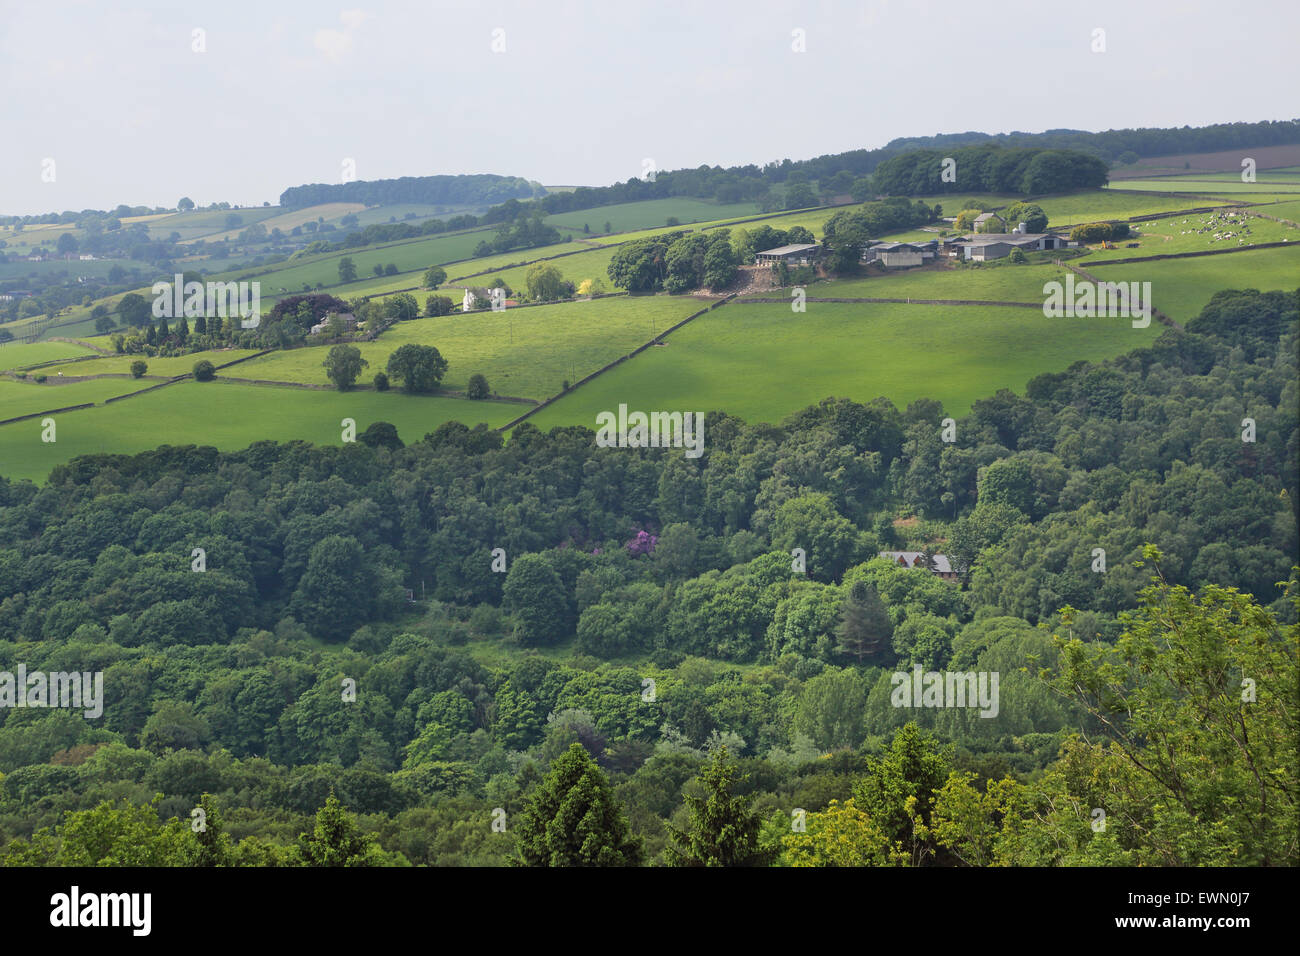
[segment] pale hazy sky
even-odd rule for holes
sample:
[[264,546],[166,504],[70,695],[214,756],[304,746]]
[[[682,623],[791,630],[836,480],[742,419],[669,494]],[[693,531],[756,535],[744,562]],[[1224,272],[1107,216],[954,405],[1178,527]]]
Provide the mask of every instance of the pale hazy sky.
[[[859,0],[855,2],[768,0],[584,0],[453,2],[305,2],[298,0],[97,3],[74,0],[0,0],[0,215],[134,204],[173,206],[179,197],[246,204],[274,201],[287,185],[340,181],[343,160],[355,160],[357,179],[478,172],[518,175],[547,184],[604,184],[640,175],[646,157],[660,168],[754,163],[879,146],[896,137],[951,132],[1182,126],[1300,116],[1300,5],[1293,0],[1221,2],[994,0]],[[1092,52],[1094,28],[1105,29],[1105,53]],[[44,160],[54,159],[54,183],[41,181]],[[194,52],[194,30],[204,30],[205,52]],[[804,31],[805,52],[793,51],[795,29]]]

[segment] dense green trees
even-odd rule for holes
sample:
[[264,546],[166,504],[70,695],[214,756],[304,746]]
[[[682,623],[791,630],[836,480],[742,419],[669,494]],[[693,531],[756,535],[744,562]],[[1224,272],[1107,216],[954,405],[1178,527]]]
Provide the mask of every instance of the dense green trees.
[[[290,866],[332,788],[388,862],[501,864],[516,851],[523,810],[576,741],[588,752],[615,799],[611,803],[584,769],[566,766],[586,801],[599,833],[618,803],[648,862],[666,862],[701,811],[698,846],[721,846],[708,803],[746,798],[763,814],[756,847],[786,863],[1294,863],[1294,718],[1282,705],[1294,680],[1296,604],[1275,587],[1296,563],[1297,309],[1293,294],[1227,291],[1182,331],[1112,362],[1080,365],[974,402],[953,444],[941,441],[939,405],[828,400],[770,426],[710,413],[708,454],[696,462],[662,450],[597,449],[586,429],[516,428],[508,443],[492,429],[448,423],[421,438],[376,422],[350,444],[260,443],[231,452],[196,446],[73,459],[40,486],[0,479],[0,669],[103,671],[102,720],[57,710],[0,707],[0,841],[6,862],[126,858],[163,863],[193,857]],[[998,717],[967,708],[895,706],[891,671],[912,666],[1000,674]],[[875,556],[884,547],[947,553],[969,587]],[[188,820],[204,793],[245,840],[200,842]],[[1148,571],[1133,567],[1149,541],[1160,545],[1162,585],[1138,598]],[[736,763],[725,789],[704,770],[724,746]],[[1241,440],[1242,408],[1258,423],[1254,443]],[[807,809],[807,832],[791,832],[791,808]],[[581,857],[577,848],[540,839],[533,847]],[[1107,811],[1106,831],[1088,826],[1093,807]]]
[[900,196],[877,202],[868,202],[856,208],[839,210],[828,219],[824,228],[826,242],[830,250],[828,265],[835,272],[847,272],[857,268],[863,250],[869,241],[884,234],[931,222],[938,217],[937,207],[932,208],[920,201],[913,203]]
[[[1086,153],[1064,149],[1007,148],[996,145],[972,145],[943,149],[925,149],[908,152],[886,159],[872,173],[871,183],[876,192],[893,196],[977,193],[981,192],[1033,194],[1061,193],[1103,186],[1109,180],[1106,162]],[[955,162],[955,175],[944,178],[945,162],[949,158]]]

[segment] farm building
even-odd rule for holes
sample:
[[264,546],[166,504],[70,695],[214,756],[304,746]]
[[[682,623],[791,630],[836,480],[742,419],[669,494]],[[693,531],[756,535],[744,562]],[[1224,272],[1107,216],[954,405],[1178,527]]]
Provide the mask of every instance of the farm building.
[[462,312],[474,311],[477,302],[485,302],[490,306],[494,298],[499,298],[503,305],[507,306],[516,305],[516,301],[505,299],[506,292],[504,288],[490,289],[479,287],[465,288],[462,303]]
[[979,233],[987,233],[1000,232],[1006,228],[1006,221],[995,213],[990,212],[983,213],[976,217],[974,221],[974,230]]
[[357,321],[352,313],[328,313],[321,322],[315,325],[311,329],[311,334],[321,334],[329,329],[331,321],[336,315],[343,320],[345,329],[349,331],[355,330],[357,326]]
[[[888,558],[903,567],[910,568],[927,568],[925,553],[917,551],[881,551],[878,556]],[[934,554],[930,556],[929,570],[944,581],[957,582],[960,576],[952,569],[948,556],[940,554]]]
[[938,240],[929,240],[922,242],[886,242],[874,243],[863,250],[862,261],[876,261],[886,268],[895,268],[921,265],[935,257],[938,251]]
[[989,261],[1006,257],[1014,249],[1020,249],[1026,253],[1031,252],[1066,248],[1070,242],[1062,236],[1049,233],[1041,234],[1014,232],[1010,233],[989,233],[972,236],[958,236],[944,239],[943,251],[946,256],[971,261]]
[[821,247],[817,244],[795,244],[778,247],[756,253],[755,260],[758,264],[774,265],[778,263],[783,263],[793,266],[800,266],[813,265],[821,258],[822,252]]

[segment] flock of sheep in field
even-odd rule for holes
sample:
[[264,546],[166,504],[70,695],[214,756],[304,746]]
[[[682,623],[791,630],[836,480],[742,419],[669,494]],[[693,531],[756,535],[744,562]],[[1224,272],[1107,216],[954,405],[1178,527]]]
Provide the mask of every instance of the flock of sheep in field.
[[[1210,243],[1238,238],[1239,244],[1244,244],[1251,231],[1248,215],[1227,211],[1213,213],[1202,219],[1200,228],[1179,231],[1181,235],[1196,234],[1210,234]],[[1182,224],[1187,224],[1190,220],[1184,219]]]

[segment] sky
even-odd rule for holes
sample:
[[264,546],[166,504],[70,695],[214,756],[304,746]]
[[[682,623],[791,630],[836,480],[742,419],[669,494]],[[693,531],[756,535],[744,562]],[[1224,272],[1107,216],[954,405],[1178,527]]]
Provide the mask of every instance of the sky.
[[1075,5],[1015,0],[857,0],[596,0],[328,3],[319,1],[119,2],[0,0],[0,215],[128,205],[174,206],[179,198],[259,206],[293,184],[341,182],[348,160],[358,179],[485,172],[520,176],[549,185],[602,185],[641,176],[648,160],[658,169],[771,162],[881,146],[893,138],[975,130],[989,132],[1158,127],[1289,119],[1300,116],[1300,4],[1285,0],[1233,5],[1195,0],[1093,0]]

